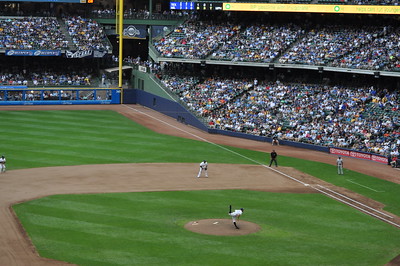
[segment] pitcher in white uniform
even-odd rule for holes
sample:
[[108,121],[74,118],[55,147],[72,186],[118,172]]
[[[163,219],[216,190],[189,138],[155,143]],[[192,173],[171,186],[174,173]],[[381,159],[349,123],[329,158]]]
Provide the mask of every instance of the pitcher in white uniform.
[[236,223],[237,219],[238,221],[240,217],[243,213],[244,211],[244,209],[242,208],[238,210],[233,211],[235,212],[230,212],[229,214],[232,218],[233,223],[236,229],[240,229],[239,228]]

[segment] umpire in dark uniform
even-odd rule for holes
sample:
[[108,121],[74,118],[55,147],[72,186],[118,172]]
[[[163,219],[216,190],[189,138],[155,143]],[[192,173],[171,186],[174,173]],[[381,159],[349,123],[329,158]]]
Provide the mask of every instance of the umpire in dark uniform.
[[276,167],[278,167],[277,160],[277,156],[278,156],[275,150],[273,150],[270,155],[270,162],[269,166],[270,168],[273,162],[274,162]]

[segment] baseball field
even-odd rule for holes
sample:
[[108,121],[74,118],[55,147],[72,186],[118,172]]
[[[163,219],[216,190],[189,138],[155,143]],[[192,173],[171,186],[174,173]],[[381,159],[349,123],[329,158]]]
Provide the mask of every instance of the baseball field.
[[[0,234],[1,238],[0,265],[256,265],[398,265],[400,261],[400,171],[386,165],[345,157],[345,175],[336,175],[335,156],[318,152],[223,136],[210,135],[141,106],[131,105],[118,106],[0,107],[0,133],[3,138],[0,151],[7,159],[7,172],[0,175]],[[238,222],[239,230],[234,228],[228,214],[228,206],[246,209]],[[199,162],[208,160],[208,178],[196,178]],[[267,168],[271,149],[277,150],[279,167]]]

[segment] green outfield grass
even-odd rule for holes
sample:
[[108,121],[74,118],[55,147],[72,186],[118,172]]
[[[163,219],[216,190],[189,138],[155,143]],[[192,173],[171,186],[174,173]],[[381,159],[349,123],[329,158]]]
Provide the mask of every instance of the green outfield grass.
[[[0,111],[0,118],[1,123],[0,134],[4,140],[0,147],[0,153],[5,154],[8,160],[7,166],[8,170],[26,168],[53,166],[116,163],[181,162],[195,163],[206,159],[211,163],[226,163],[245,164],[268,163],[269,155],[261,152],[230,147],[215,145],[204,142],[165,135],[153,132],[123,116],[113,111]],[[291,166],[304,172],[339,186],[344,187],[385,204],[387,210],[400,216],[400,185],[351,171],[345,169],[345,176],[336,176],[336,166],[293,158],[279,156],[279,164],[283,166]]]
[[[119,114],[112,111],[4,111],[0,113],[1,124],[0,133],[6,141],[2,142],[0,153],[5,154],[8,160],[8,170],[15,169],[53,166],[114,163],[180,162],[199,162],[205,159],[215,163],[253,163],[246,159],[212,144],[155,133]],[[262,162],[265,158],[265,154],[258,152],[240,150],[240,152]]]
[[[82,265],[295,265],[383,265],[399,254],[400,230],[357,211],[320,194],[289,194],[239,190],[214,190],[208,191],[151,192],[75,195],[55,195],[16,205],[14,209],[39,252],[43,256]],[[236,207],[246,206],[242,219],[256,223],[262,227],[262,231],[244,236],[212,236],[190,232],[183,228],[184,224],[191,221],[212,218],[229,218],[226,211],[231,203]]]
[[[219,265],[382,265],[400,253],[399,229],[357,211],[322,195],[292,194],[283,194],[248,191],[228,191],[205,191],[52,196],[17,205],[14,208],[41,255],[84,265],[133,265],[128,261],[133,261],[140,265],[188,265],[192,264]],[[115,163],[183,162],[196,163],[206,159],[211,163],[260,164],[268,162],[269,154],[155,133],[113,111],[0,111],[0,134],[4,139],[0,147],[0,153],[6,155],[8,170],[52,166]],[[279,160],[280,165],[293,167],[319,178],[354,191],[385,204],[387,210],[400,216],[400,185],[347,170],[344,176],[336,175],[336,166],[281,156]],[[223,218],[221,211],[226,209],[227,202],[235,202],[251,209],[246,215],[247,220],[257,223],[264,229],[253,235],[237,237],[221,237],[201,235],[186,231],[182,226],[186,221],[204,218]]]

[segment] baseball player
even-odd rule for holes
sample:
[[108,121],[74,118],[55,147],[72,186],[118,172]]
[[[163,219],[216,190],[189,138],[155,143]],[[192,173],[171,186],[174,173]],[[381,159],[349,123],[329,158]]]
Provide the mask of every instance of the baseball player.
[[6,159],[4,155],[0,157],[0,172],[3,173],[6,171]]
[[232,218],[233,223],[236,229],[240,229],[239,228],[236,223],[237,220],[239,220],[240,216],[243,214],[244,210],[243,208],[238,209],[240,210],[236,210],[233,212],[229,212],[229,214]]
[[206,160],[205,160],[201,162],[200,165],[199,173],[198,173],[197,177],[198,179],[201,175],[204,170],[205,176],[206,177],[208,177],[207,168],[208,168],[208,164]]
[[343,159],[339,156],[337,160],[338,173],[339,175],[343,175]]

